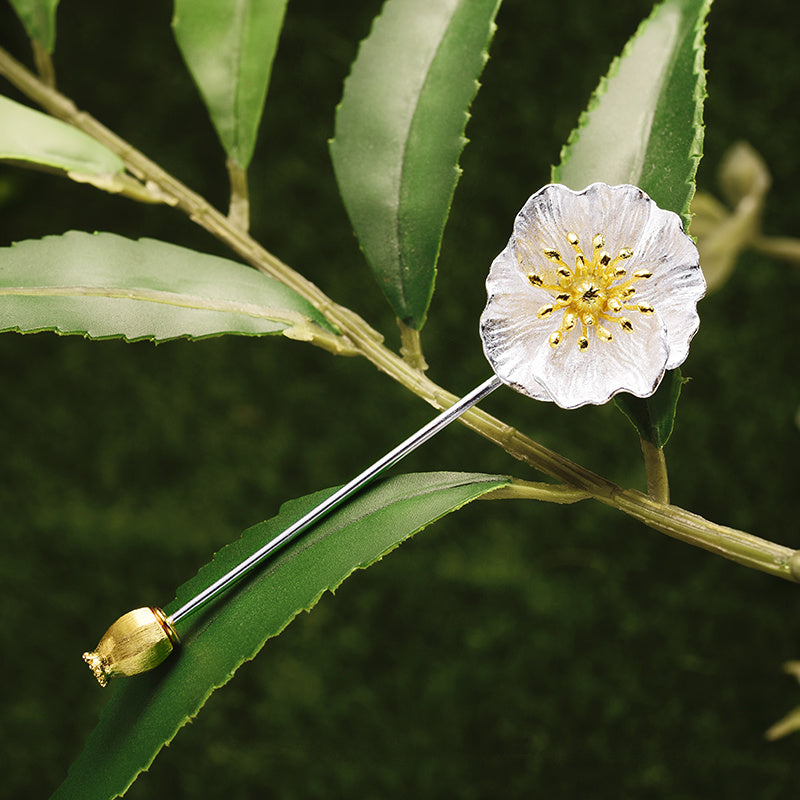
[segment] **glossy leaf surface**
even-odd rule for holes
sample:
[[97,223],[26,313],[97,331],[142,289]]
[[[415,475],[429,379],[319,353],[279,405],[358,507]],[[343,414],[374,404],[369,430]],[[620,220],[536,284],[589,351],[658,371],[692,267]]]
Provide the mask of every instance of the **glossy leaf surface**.
[[175,37],[184,59],[199,89],[227,155],[241,167],[246,168],[252,159],[276,50],[288,0],[176,0],[173,27]]
[[468,109],[478,89],[478,79],[486,60],[499,0],[388,0],[368,37],[362,43],[337,110],[331,153],[340,191],[364,255],[395,313],[407,325],[418,330],[423,326],[434,287],[436,267],[442,236],[460,171],[457,161],[465,144],[464,131],[469,116]]
[[[116,679],[101,719],[53,800],[97,800],[119,796],[151,762],[159,751],[202,706],[214,690],[227,682],[242,663],[254,657],[269,638],[281,632],[297,614],[314,606],[325,591],[333,591],[355,570],[369,566],[426,525],[493,489],[506,484],[508,479],[497,476],[454,473],[424,473],[398,476],[379,483],[331,514],[225,597],[178,626],[183,643],[157,670],[130,678]],[[249,528],[238,541],[222,549],[208,565],[178,590],[176,600],[165,609],[168,614],[221,576],[333,492],[329,489],[286,503],[275,518]]]
[[711,0],[664,0],[640,27],[598,86],[588,107],[561,154],[561,164],[553,169],[553,180],[579,190],[596,181],[612,184],[630,183],[645,190],[659,206],[680,214],[687,226],[689,205],[694,191],[694,180],[703,142],[702,109],[705,93],[705,78],[703,68],[705,19]]
[[102,175],[118,173],[124,171],[124,165],[120,158],[88,135],[57,119],[0,95],[0,160],[31,163],[42,167],[85,175]]
[[[687,227],[703,139],[702,110],[705,97],[705,78],[703,68],[705,20],[711,0],[666,0],[644,21],[600,84],[562,152],[561,164],[553,169],[553,180],[579,190],[597,180],[611,184],[630,183],[644,189],[660,207],[679,213]],[[679,369],[668,373],[655,395],[644,400],[623,394],[615,401],[643,438],[662,448],[672,432],[677,403],[683,381]]]
[[669,439],[673,429],[678,400],[683,386],[688,381],[682,377],[680,368],[667,372],[656,393],[649,398],[644,399],[623,393],[616,396],[613,401],[636,429],[642,439],[649,441],[658,448],[663,448]]
[[147,238],[135,241],[108,233],[92,234],[74,231],[64,235],[24,241],[0,250],[0,331],[38,332],[53,331],[64,334],[82,334],[95,339],[121,337],[130,340],[162,341],[182,337],[194,339],[226,333],[254,335],[282,333],[292,338],[309,338],[314,328],[330,329],[322,316],[308,302],[282,284],[242,264]]

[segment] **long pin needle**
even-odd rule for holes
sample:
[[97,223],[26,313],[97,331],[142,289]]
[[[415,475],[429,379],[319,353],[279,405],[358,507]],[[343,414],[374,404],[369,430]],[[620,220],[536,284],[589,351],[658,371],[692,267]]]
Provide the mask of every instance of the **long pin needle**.
[[160,609],[154,607],[137,609],[124,615],[111,626],[101,640],[95,651],[84,653],[83,657],[103,687],[114,674],[134,675],[151,669],[159,664],[167,657],[179,640],[174,624],[193,613],[229,588],[255,567],[310,527],[503,384],[496,374],[463,397],[276,536],[169,616]]

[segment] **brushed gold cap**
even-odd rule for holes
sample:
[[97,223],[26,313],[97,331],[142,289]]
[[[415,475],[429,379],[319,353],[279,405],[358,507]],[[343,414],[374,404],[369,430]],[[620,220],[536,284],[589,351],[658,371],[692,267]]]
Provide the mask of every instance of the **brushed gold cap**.
[[179,643],[179,638],[170,621],[161,609],[153,607],[144,607],[129,612],[118,619],[105,633],[94,651],[83,653],[83,659],[89,666],[101,686],[105,686],[114,674],[133,675],[150,670],[163,662],[172,651],[175,644]]

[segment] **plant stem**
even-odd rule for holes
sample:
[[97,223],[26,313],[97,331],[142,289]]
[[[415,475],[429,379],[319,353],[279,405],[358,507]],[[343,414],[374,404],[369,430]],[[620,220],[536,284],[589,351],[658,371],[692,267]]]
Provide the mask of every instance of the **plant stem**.
[[791,581],[800,582],[800,561],[797,551],[739,530],[716,524],[676,506],[663,504],[654,499],[635,490],[620,490],[609,503],[615,507],[659,532],[722,556],[730,560]]
[[226,162],[230,183],[230,202],[228,214],[228,219],[232,226],[244,232],[249,231],[250,219],[250,209],[247,170],[241,167],[235,160],[228,158]]
[[800,240],[789,237],[766,237],[762,236],[750,242],[750,245],[755,251],[772,257],[790,261],[794,263],[800,263]]
[[646,439],[641,438],[641,447],[644,458],[648,495],[664,504],[669,504],[670,497],[668,477],[663,448],[658,447]]
[[50,53],[36,40],[32,39],[31,41],[34,59],[38,73],[43,83],[49,87],[54,89],[56,84],[55,79],[55,70]]
[[[383,345],[383,337],[354,312],[335,303],[316,286],[266,250],[205,200],[89,115],[78,110],[72,101],[49,87],[0,48],[0,71],[20,90],[54,116],[82,130],[119,155],[130,172],[149,186],[153,185],[173,204],[257,269],[277,279],[311,302],[342,334],[347,345],[354,348],[378,369],[437,409],[452,405],[458,399]],[[800,552],[773,543],[747,533],[715,524],[684,510],[638,492],[622,489],[617,485],[538,443],[482,410],[474,408],[460,416],[461,422],[514,457],[571,488],[618,509],[654,529],[747,566],[791,581],[800,582]]]
[[592,497],[590,493],[560,484],[525,481],[513,478],[507,485],[491,491],[481,496],[480,500],[504,500],[513,499],[536,500],[561,504],[572,504]]
[[428,365],[424,357],[421,346],[420,332],[406,325],[402,320],[398,318],[397,322],[401,335],[401,343],[400,354],[404,360],[414,369],[424,372],[428,369]]

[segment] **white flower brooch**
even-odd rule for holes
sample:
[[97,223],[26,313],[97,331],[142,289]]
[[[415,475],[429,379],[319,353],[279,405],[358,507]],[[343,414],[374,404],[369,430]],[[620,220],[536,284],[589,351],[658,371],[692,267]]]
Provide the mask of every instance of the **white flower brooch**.
[[493,261],[486,284],[489,299],[481,320],[481,336],[487,358],[501,381],[535,399],[552,401],[567,409],[587,404],[603,404],[620,391],[644,398],[655,392],[666,370],[682,365],[688,354],[689,344],[700,324],[695,305],[704,296],[706,285],[699,264],[699,254],[676,214],[659,208],[651,198],[636,186],[596,183],[579,192],[557,184],[548,185],[529,198],[517,216],[508,246]]

